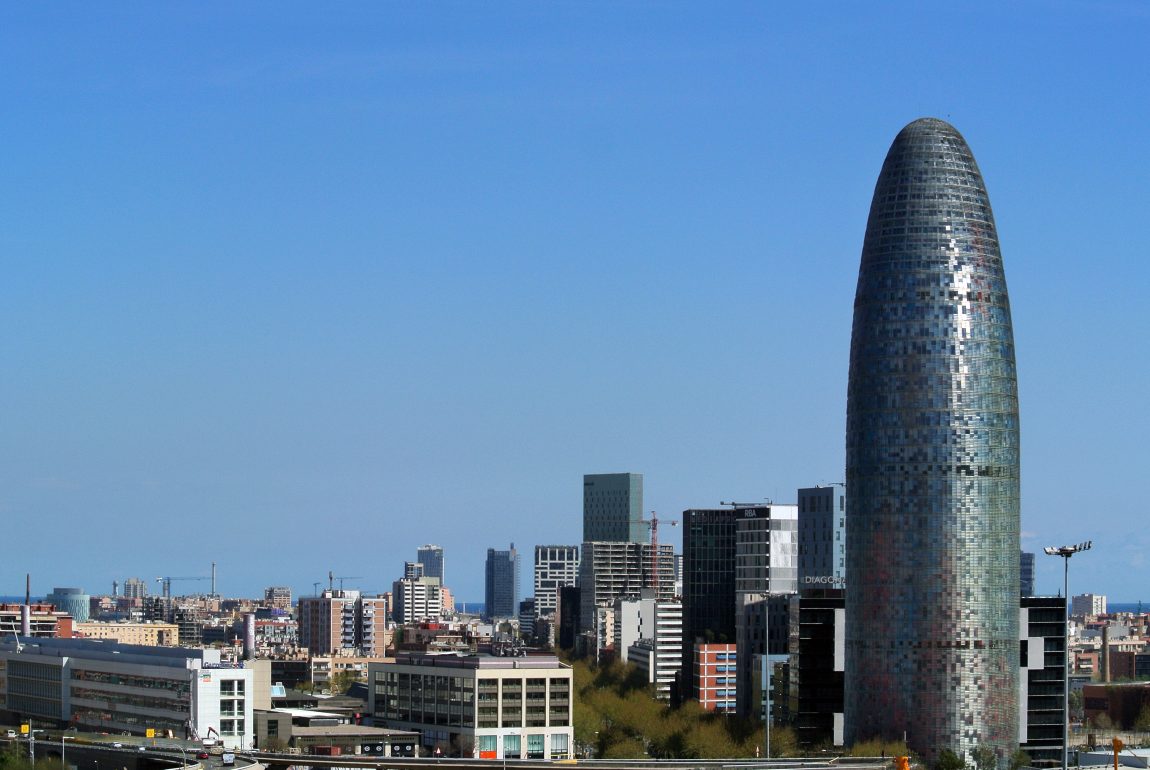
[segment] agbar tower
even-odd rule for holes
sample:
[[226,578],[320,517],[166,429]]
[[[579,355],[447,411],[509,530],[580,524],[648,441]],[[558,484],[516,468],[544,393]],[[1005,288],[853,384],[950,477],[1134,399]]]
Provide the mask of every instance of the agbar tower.
[[975,747],[990,746],[1003,760],[1018,748],[1019,430],[1014,347],[1008,296],[993,215],[980,171],[964,138],[947,122],[926,117],[906,125],[891,145],[876,184],[864,239],[855,301],[848,390],[846,476],[853,511],[847,519],[847,596],[845,681],[846,737],[849,742],[875,737],[908,738],[911,748],[931,759],[943,748],[968,756]]

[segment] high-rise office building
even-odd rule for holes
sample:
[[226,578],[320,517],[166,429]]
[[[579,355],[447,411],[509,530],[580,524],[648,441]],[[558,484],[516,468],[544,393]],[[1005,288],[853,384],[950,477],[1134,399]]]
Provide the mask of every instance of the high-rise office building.
[[847,501],[845,485],[837,485],[798,489],[798,543],[799,551],[798,578],[800,591],[813,588],[842,588],[845,583],[845,524]]
[[415,562],[404,562],[404,579],[418,579],[426,576],[425,567],[422,562],[417,561]]
[[1018,661],[1019,617],[1019,429],[1014,346],[1007,290],[993,215],[980,171],[964,138],[945,121],[927,118],[906,125],[891,145],[875,188],[862,251],[855,303],[848,386],[846,476],[851,510],[847,522],[846,568],[848,577],[845,646],[845,737],[849,743],[873,737],[907,738],[910,747],[931,761],[945,748],[969,757],[975,747],[990,747],[1003,762],[1019,745]]
[[519,600],[519,558],[513,542],[508,550],[488,549],[485,567],[485,614],[488,619],[517,617]]
[[438,578],[442,586],[444,583],[444,552],[443,548],[437,545],[427,544],[417,548],[417,561],[424,565],[424,576]]
[[579,545],[537,545],[535,549],[534,568],[534,609],[539,618],[553,613],[557,610],[559,590],[563,587],[576,585],[578,581],[580,558]]
[[[732,508],[717,509],[691,509],[683,511],[683,631],[684,639],[683,662],[685,671],[695,671],[698,665],[696,658],[699,644],[735,644],[735,568],[736,510]],[[683,677],[683,697],[698,698],[696,677]]]
[[1024,596],[1020,600],[1021,607],[1020,630],[1020,745],[1031,759],[1032,767],[1060,767],[1062,758],[1063,741],[1065,682],[1066,601],[1064,597],[1046,597]]
[[122,594],[125,598],[134,599],[142,599],[148,596],[147,584],[141,579],[134,577],[130,577],[125,580],[123,584]]
[[1032,552],[1020,552],[1020,595],[1023,597],[1030,597],[1035,595],[1035,554]]
[[752,683],[755,668],[754,661],[761,656],[786,656],[788,649],[790,596],[797,592],[798,583],[797,506],[793,504],[736,507],[735,558],[735,641],[737,648],[737,712],[742,718],[758,713],[759,704],[754,697]]
[[643,518],[643,476],[636,473],[616,473],[612,474],[590,474],[584,476],[583,540],[601,542],[645,542],[648,538],[648,524]]

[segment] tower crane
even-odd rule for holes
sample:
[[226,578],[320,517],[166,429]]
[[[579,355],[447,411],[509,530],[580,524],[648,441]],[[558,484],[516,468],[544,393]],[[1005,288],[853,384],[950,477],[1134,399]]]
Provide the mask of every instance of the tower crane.
[[[655,590],[656,601],[658,601],[659,578],[658,563],[658,530],[659,520],[655,511],[651,511],[650,526],[651,562],[652,585]],[[677,519],[670,522],[673,528],[678,525]]]
[[329,590],[334,590],[333,585],[334,580],[338,579],[340,582],[340,590],[343,591],[343,580],[356,580],[363,579],[362,576],[334,576],[333,571],[329,571],[328,575],[329,579]]
[[157,577],[156,581],[162,583],[162,594],[165,601],[170,601],[171,595],[171,585],[172,581],[191,581],[210,580],[210,577],[201,576],[185,577],[181,576],[179,577],[165,576],[163,577]]
[[[647,525],[649,530],[650,544],[650,562],[651,585],[655,590],[657,596],[659,585],[658,558],[659,558],[658,545],[658,533],[659,519],[655,511],[651,511],[651,515],[649,520],[639,519],[639,523]],[[671,526],[676,527],[678,524],[678,520],[671,520]]]

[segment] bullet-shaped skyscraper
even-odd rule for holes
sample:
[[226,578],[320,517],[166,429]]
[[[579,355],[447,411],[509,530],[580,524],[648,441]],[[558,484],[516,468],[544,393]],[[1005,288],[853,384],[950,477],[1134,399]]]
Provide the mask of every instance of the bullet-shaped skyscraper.
[[912,748],[932,759],[942,748],[965,754],[982,745],[995,749],[1002,760],[1018,748],[1019,430],[1014,344],[1006,285],[993,215],[981,173],[964,138],[946,122],[925,117],[906,126],[891,144],[875,188],[862,251],[854,310],[847,408],[846,484],[851,493],[851,514],[847,519],[847,597],[845,679],[846,739],[852,742],[872,737],[907,738]]

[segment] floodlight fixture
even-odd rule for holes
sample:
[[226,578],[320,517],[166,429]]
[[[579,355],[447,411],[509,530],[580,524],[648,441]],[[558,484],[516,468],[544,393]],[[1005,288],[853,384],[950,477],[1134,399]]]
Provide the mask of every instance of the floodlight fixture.
[[1073,554],[1092,549],[1092,541],[1086,541],[1074,545],[1055,547],[1047,547],[1043,549],[1045,554],[1050,555],[1055,555],[1067,558],[1071,558]]

